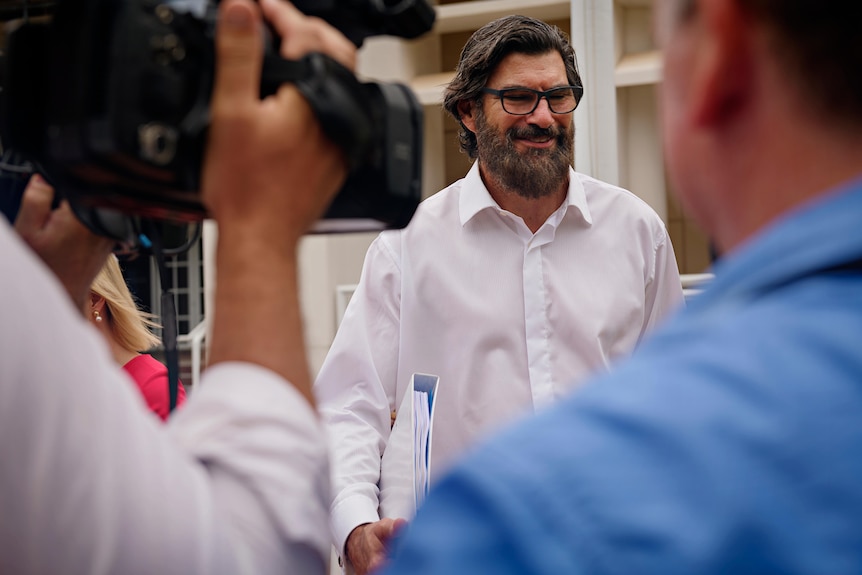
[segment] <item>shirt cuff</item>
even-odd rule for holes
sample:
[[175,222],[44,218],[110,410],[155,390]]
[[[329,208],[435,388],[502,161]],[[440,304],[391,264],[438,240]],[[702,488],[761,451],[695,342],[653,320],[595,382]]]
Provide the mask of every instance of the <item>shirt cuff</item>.
[[344,558],[346,541],[350,533],[359,525],[379,521],[377,503],[361,495],[354,495],[334,503],[331,510],[330,523],[334,544],[340,557]]

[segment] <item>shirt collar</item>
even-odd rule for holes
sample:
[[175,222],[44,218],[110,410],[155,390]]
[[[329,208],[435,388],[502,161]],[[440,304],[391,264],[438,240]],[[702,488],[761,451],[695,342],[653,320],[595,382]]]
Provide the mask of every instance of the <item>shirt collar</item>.
[[[459,202],[459,210],[462,227],[481,211],[488,209],[501,209],[492,197],[484,184],[479,171],[479,163],[477,159],[463,180]],[[590,225],[592,224],[592,218],[588,207],[585,190],[580,180],[573,169],[569,167],[569,181],[567,198],[560,210],[556,212],[549,219],[555,219],[558,213],[557,223],[561,222],[567,213],[579,214],[583,221]]]
[[814,273],[818,270],[859,258],[862,254],[862,235],[859,231],[859,215],[862,211],[862,173],[858,179],[821,195],[805,205],[783,215],[718,262],[714,266],[715,280],[704,294],[703,303],[719,298],[760,291],[775,285]]

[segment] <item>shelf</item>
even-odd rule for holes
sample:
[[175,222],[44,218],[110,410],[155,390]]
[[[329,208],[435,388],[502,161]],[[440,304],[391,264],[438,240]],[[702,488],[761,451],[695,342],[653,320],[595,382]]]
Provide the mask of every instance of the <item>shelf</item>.
[[454,76],[454,72],[442,72],[444,73],[431,74],[418,76],[411,80],[409,84],[414,93],[415,93],[421,104],[426,106],[442,104],[443,99],[443,95],[445,88]]
[[514,14],[520,14],[546,21],[550,20],[569,19],[571,6],[570,0],[536,0],[526,3],[522,0],[475,0],[436,6],[436,20],[433,32],[438,34],[476,30],[485,24],[499,17]]
[[[656,51],[642,53],[625,56],[617,65],[614,74],[616,87],[626,87],[658,84],[661,80],[661,53]],[[441,105],[445,88],[454,76],[454,71],[433,74],[421,75],[412,79],[409,84],[423,106]]]
[[616,0],[617,4],[623,7],[646,8],[651,8],[654,0]]
[[616,87],[625,87],[656,84],[661,81],[662,73],[661,52],[657,50],[647,52],[632,54],[624,56],[617,65],[614,73]]

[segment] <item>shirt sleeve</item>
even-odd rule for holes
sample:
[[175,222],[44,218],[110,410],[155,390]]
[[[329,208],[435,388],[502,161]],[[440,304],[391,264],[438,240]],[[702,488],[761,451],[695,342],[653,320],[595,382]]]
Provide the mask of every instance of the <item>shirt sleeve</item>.
[[359,284],[351,299],[329,352],[314,385],[319,410],[328,430],[332,455],[333,497],[330,520],[334,543],[340,554],[350,532],[358,525],[378,520],[378,485],[381,457],[389,437],[391,425],[390,415],[395,403],[398,355],[399,351],[401,274],[392,244],[400,239],[400,233],[383,233],[373,242],[368,251]]
[[34,258],[5,225],[0,225],[0,250],[4,255],[4,271],[0,278],[0,448],[4,471],[0,476],[0,573],[323,573],[328,555],[326,524],[328,501],[328,466],[322,430],[309,404],[287,382],[267,370],[247,364],[225,364],[208,370],[196,395],[166,428],[151,416],[98,335],[72,306],[55,277]]
[[650,331],[672,313],[684,306],[684,300],[681,281],[674,251],[669,235],[664,225],[660,224],[656,236],[652,269],[652,276],[646,285],[644,325],[642,335]]

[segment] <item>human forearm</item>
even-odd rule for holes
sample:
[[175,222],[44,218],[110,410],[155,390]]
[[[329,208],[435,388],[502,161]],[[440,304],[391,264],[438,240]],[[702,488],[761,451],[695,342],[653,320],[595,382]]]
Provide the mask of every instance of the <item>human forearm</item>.
[[296,247],[257,242],[257,236],[249,237],[240,229],[226,228],[219,231],[216,280],[214,321],[210,360],[212,364],[227,361],[242,361],[254,363],[270,369],[288,380],[313,404],[298,298]]
[[[222,62],[216,71],[211,109],[212,123],[208,136],[207,157],[203,169],[202,194],[210,213],[219,224],[216,288],[211,363],[237,360],[257,363],[288,379],[311,401],[310,383],[304,348],[297,289],[297,243],[309,226],[321,215],[346,176],[346,165],[340,149],[325,137],[306,99],[289,83],[261,102],[259,98],[262,26],[255,4],[237,0],[221,4],[221,20],[215,46]],[[294,7],[271,0],[264,0],[259,4],[282,39],[280,50],[284,58],[295,58],[310,50],[328,52],[352,67],[356,49],[341,35],[321,22],[303,17]]]

